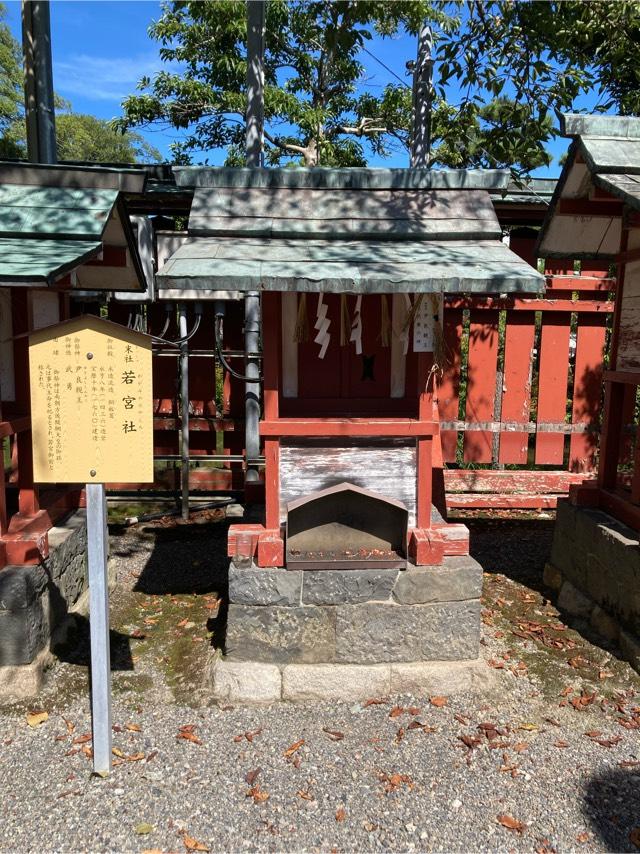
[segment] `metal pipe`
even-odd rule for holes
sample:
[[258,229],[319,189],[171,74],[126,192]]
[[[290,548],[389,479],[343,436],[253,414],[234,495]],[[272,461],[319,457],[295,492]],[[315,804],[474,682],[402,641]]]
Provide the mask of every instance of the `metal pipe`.
[[189,349],[187,333],[187,311],[184,303],[179,303],[178,310],[178,329],[181,341],[180,346],[180,390],[181,412],[181,470],[180,474],[181,488],[181,516],[186,521],[189,517],[189,387]]
[[48,0],[22,0],[22,42],[25,80],[24,84],[28,158],[32,162],[52,164],[57,163],[53,80],[51,50],[50,11]]
[[260,435],[259,431],[260,413],[260,379],[259,360],[250,355],[258,350],[260,339],[260,297],[258,292],[248,292],[245,298],[245,350],[246,354],[245,365],[245,373],[247,380],[245,384],[245,452],[247,457],[246,482],[255,482],[259,480],[258,469],[254,466],[250,465],[249,460],[257,458],[260,453]]

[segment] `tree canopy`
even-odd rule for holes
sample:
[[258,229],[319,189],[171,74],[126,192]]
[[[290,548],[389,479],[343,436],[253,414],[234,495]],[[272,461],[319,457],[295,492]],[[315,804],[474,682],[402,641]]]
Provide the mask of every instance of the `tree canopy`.
[[[600,108],[636,113],[640,108],[639,67],[640,3],[634,0],[616,2],[569,0],[463,2],[459,0],[268,0],[267,9],[265,68],[265,155],[268,165],[297,162],[309,165],[364,165],[373,153],[383,156],[410,145],[411,111],[410,79],[402,80],[404,63],[415,55],[398,57],[399,72],[378,92],[367,86],[364,59],[374,35],[389,38],[405,32],[416,36],[424,20],[432,23],[436,40],[433,112],[433,163],[451,166],[513,166],[525,172],[550,161],[545,146],[553,135],[558,111],[571,109],[581,94],[597,88],[601,96]],[[203,160],[213,149],[226,148],[228,163],[243,163],[244,117],[246,94],[246,8],[244,0],[219,0],[215,4],[177,0],[163,6],[161,18],[150,25],[149,33],[167,66],[158,75],[140,80],[139,92],[125,99],[120,127],[129,129],[161,121],[186,132],[173,148],[176,161]]]
[[[114,128],[111,122],[87,114],[73,113],[70,103],[56,96],[56,136],[58,160],[119,163],[156,162],[161,160],[161,154],[136,131],[122,131]],[[6,12],[4,4],[0,3],[0,158],[18,158],[26,156],[26,129],[24,117],[24,98],[21,50],[4,19]]]

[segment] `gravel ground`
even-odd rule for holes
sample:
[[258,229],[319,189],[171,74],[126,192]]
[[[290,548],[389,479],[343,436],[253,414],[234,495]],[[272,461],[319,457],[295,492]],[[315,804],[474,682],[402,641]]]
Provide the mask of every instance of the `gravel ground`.
[[[113,554],[120,580],[113,597],[115,768],[110,779],[92,777],[86,736],[90,731],[86,685],[85,626],[81,624],[37,703],[0,710],[0,790],[1,798],[0,851],[237,851],[241,850],[632,851],[640,848],[640,682],[612,650],[590,643],[578,626],[569,626],[545,596],[540,574],[550,543],[551,523],[473,522],[472,549],[486,569],[483,617],[483,653],[498,682],[490,696],[435,698],[396,697],[355,704],[280,705],[264,709],[208,706],[203,680],[221,629],[216,618],[218,595],[224,596],[224,562],[219,558],[226,525],[210,517],[204,524],[172,528],[153,526],[113,538]],[[48,718],[35,728],[28,723],[29,712],[47,710]]]

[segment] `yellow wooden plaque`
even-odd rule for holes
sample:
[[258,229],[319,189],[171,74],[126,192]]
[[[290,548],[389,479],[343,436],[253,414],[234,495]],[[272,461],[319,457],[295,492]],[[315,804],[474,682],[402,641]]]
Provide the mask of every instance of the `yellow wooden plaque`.
[[92,482],[149,483],[153,481],[152,357],[150,336],[93,316],[83,316],[36,331],[29,336],[29,349],[34,483],[81,483]]

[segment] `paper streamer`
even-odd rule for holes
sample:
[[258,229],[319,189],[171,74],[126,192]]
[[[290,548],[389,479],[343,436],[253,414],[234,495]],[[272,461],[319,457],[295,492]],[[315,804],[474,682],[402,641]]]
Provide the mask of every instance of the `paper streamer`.
[[328,307],[324,302],[324,296],[321,292],[318,299],[317,316],[314,326],[318,333],[314,339],[314,342],[320,345],[320,350],[318,356],[320,359],[324,359],[330,340],[331,336],[328,331],[331,323],[327,316]]
[[355,351],[357,355],[362,355],[362,320],[361,315],[362,295],[358,295],[356,298],[356,302],[351,329],[350,341],[355,344]]

